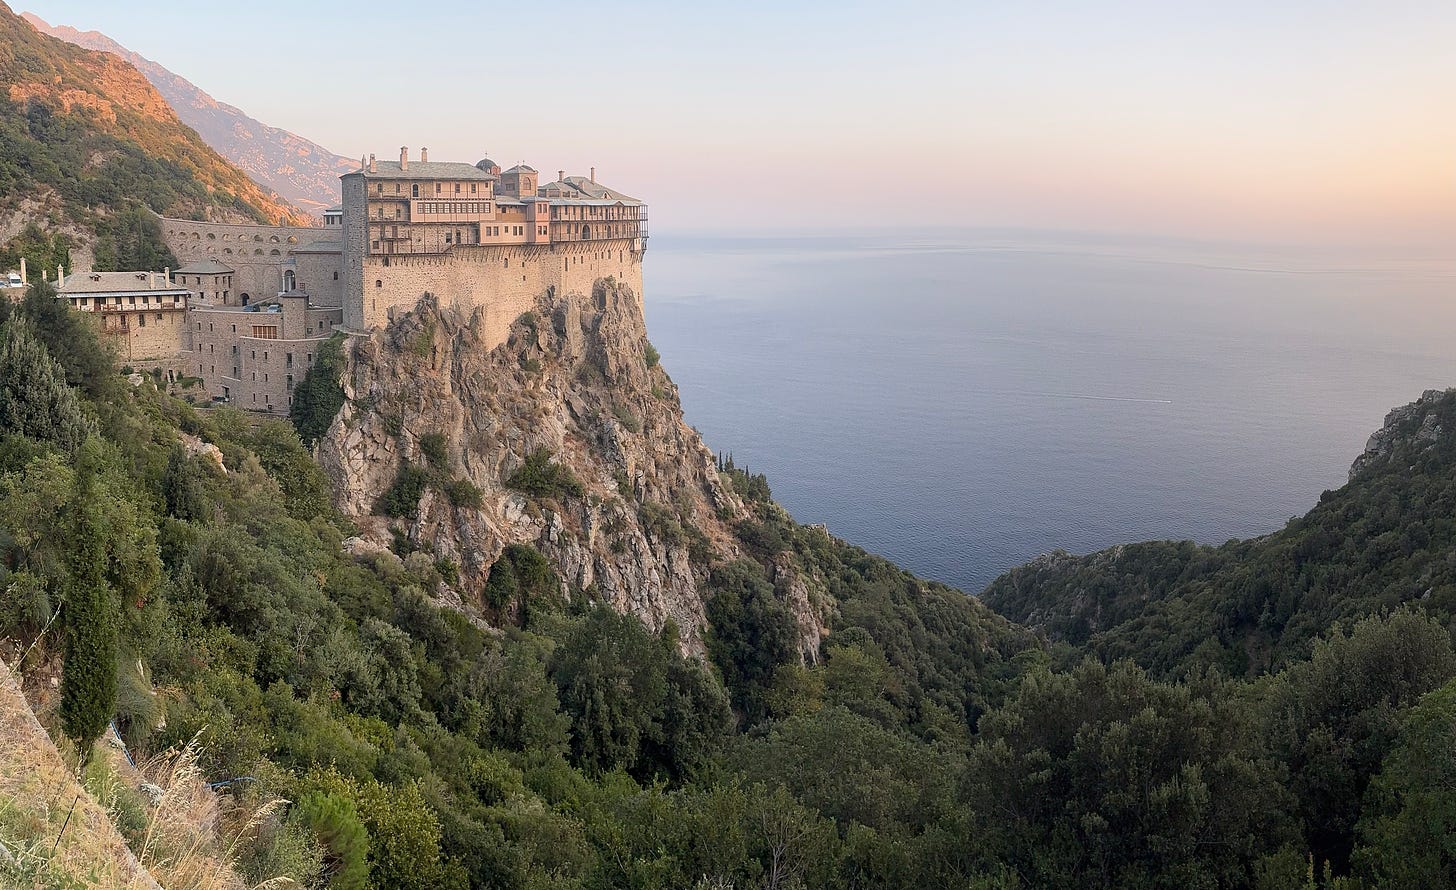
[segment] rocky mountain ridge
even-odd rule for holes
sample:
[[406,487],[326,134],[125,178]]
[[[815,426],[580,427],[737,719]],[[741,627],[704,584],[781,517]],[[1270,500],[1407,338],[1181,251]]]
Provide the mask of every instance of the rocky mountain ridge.
[[[655,631],[673,621],[687,650],[701,652],[704,606],[700,588],[712,562],[741,555],[732,525],[750,514],[743,502],[719,475],[714,457],[684,420],[676,389],[648,344],[640,302],[630,289],[609,279],[598,282],[593,295],[545,296],[516,322],[508,342],[489,352],[480,349],[479,317],[441,308],[430,298],[387,330],[354,342],[345,383],[347,402],[319,447],[319,460],[332,481],[338,506],[376,547],[407,542],[459,567],[458,593],[470,604],[482,605],[491,567],[511,544],[529,544],[545,555],[570,591],[580,591],[640,618]],[[430,469],[438,483],[426,485],[408,516],[380,516],[379,495],[397,485],[409,468]],[[822,629],[806,585],[789,581],[786,587],[808,651],[815,650]],[[559,479],[551,485],[528,484],[521,473]]]
[[67,25],[52,26],[31,12],[22,15],[37,31],[87,49],[116,55],[141,72],[181,120],[198,133],[207,144],[255,180],[294,205],[314,215],[339,202],[339,176],[358,167],[357,161],[342,157],[297,134],[262,123],[232,105],[218,101],[202,89],[158,63],[144,57],[96,30],[82,31]]

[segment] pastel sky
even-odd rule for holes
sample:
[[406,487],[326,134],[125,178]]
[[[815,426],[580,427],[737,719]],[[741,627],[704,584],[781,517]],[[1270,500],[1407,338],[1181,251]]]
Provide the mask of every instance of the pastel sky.
[[1337,240],[1431,245],[1456,241],[1456,2],[1101,2],[760,2],[559,2],[546,4],[319,2],[118,3],[114,0],[26,0],[21,4],[51,23],[100,30],[267,123],[297,132],[349,157],[428,146],[434,159],[526,161],[544,172],[597,170],[601,180],[652,203],[654,230],[732,230],[746,233],[888,225],[1006,226],[1304,241]]

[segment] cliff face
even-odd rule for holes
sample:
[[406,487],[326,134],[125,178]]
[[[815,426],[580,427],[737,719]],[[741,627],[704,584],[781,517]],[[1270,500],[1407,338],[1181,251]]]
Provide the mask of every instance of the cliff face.
[[[383,545],[402,532],[412,546],[459,565],[457,591],[468,608],[480,606],[491,566],[510,544],[531,544],[549,559],[570,596],[589,595],[639,617],[654,630],[674,620],[687,650],[700,651],[703,604],[699,591],[710,560],[739,554],[728,524],[747,515],[742,501],[721,481],[712,455],[683,419],[676,388],[649,350],[640,301],[630,289],[609,279],[598,282],[592,295],[549,296],[516,322],[506,343],[488,352],[482,348],[482,316],[441,309],[430,297],[386,330],[352,342],[345,383],[347,402],[319,447],[320,462],[332,479],[339,507],[373,544]],[[413,516],[393,519],[377,514],[376,506],[407,466],[427,468],[430,478]],[[480,498],[461,494],[463,481],[476,488]],[[518,474],[525,475],[554,481],[532,485]]]
[[355,170],[359,165],[293,133],[258,122],[239,109],[219,101],[189,81],[161,65],[138,54],[98,31],[81,31],[68,26],[52,26],[30,12],[22,16],[39,32],[81,47],[118,56],[140,71],[187,127],[195,129],[207,145],[247,173],[252,178],[291,203],[316,215],[339,201],[339,175]]

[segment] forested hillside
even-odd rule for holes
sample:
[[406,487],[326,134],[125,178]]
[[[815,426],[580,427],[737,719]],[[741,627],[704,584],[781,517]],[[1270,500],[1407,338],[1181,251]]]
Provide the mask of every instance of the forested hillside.
[[71,267],[69,250],[95,258],[96,268],[128,268],[140,258],[133,253],[161,243],[149,212],[182,217],[265,222],[302,222],[304,218],[284,202],[259,187],[210,148],[186,126],[142,75],[115,55],[90,51],[39,33],[0,2],[0,193],[0,268],[12,268],[25,255],[32,269],[53,271],[58,263]]
[[[1356,598],[1340,615],[1369,611],[1345,629],[1311,631],[1312,643],[1257,680],[1236,679],[1218,665],[1152,674],[1128,661],[1085,660],[1067,643],[1048,649],[980,604],[791,520],[772,501],[766,480],[725,465],[724,478],[752,507],[737,529],[747,557],[717,565],[705,587],[707,658],[683,656],[670,623],[659,635],[569,586],[532,547],[511,547],[491,571],[490,596],[523,606],[491,615],[436,601],[456,568],[426,552],[360,551],[331,507],[325,479],[289,425],[224,409],[203,412],[119,376],[86,324],[38,287],[20,308],[0,310],[0,638],[37,711],[75,761],[111,721],[139,758],[199,740],[201,778],[220,784],[218,833],[248,883],[285,875],[308,887],[1159,887],[1446,886],[1454,879],[1452,849],[1456,656],[1445,620]],[[832,595],[829,635],[804,661],[773,569],[788,558]],[[115,773],[88,767],[89,780],[111,799],[121,833],[144,853],[153,803]],[[1404,498],[1434,479],[1447,452],[1437,446],[1372,467],[1389,490],[1420,462]],[[0,803],[0,843],[44,861],[33,820]],[[1356,499],[1378,496],[1357,483],[1329,502]],[[1329,535],[1354,536],[1330,518]]]
[[1008,572],[985,591],[982,599],[1002,613],[1106,659],[1130,658],[1160,676],[1191,676],[1212,665],[1233,676],[1255,676],[1308,657],[1314,640],[1334,626],[1348,627],[1360,618],[1411,603],[1448,624],[1456,610],[1456,437],[1456,390],[1426,393],[1419,401],[1392,412],[1342,488],[1324,493],[1315,509],[1268,536],[1204,548],[1188,542],[1151,542],[1121,546],[1080,558],[1057,553]]

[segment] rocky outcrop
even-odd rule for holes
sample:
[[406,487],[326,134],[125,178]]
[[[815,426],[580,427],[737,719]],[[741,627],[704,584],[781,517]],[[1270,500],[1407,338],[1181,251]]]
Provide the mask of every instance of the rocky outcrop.
[[[319,447],[319,459],[334,484],[338,506],[376,546],[397,538],[459,567],[458,592],[466,604],[484,605],[482,594],[491,567],[509,544],[532,544],[552,562],[568,596],[590,596],[639,617],[654,630],[675,621],[685,648],[700,652],[704,608],[700,588],[711,562],[739,555],[729,524],[747,515],[741,501],[720,478],[713,456],[683,419],[676,388],[649,348],[639,298],[610,279],[598,282],[592,295],[548,295],[516,322],[506,343],[492,350],[482,348],[482,315],[441,308],[431,296],[384,331],[352,340],[345,383],[347,402]],[[429,479],[413,517],[389,518],[376,511],[381,493],[391,489],[405,466],[427,468]],[[549,455],[549,466],[563,468],[562,483],[550,491],[510,483],[530,458]]]
[[1420,451],[1436,444],[1445,435],[1438,413],[1438,403],[1451,391],[1426,390],[1417,401],[1391,410],[1386,416],[1383,425],[1371,435],[1362,454],[1357,457],[1350,468],[1348,476],[1352,480],[1363,471],[1387,459],[1405,442]]

